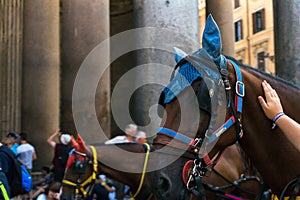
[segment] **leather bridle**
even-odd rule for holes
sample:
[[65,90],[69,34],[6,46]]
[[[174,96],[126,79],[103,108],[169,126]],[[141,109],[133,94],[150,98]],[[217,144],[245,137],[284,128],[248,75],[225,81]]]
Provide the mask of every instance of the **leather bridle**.
[[72,163],[72,167],[74,167],[78,169],[76,170],[80,170],[80,168],[84,168],[86,164],[92,165],[92,172],[90,176],[86,179],[84,180],[80,180],[80,177],[75,181],[65,179],[64,178],[62,182],[63,186],[69,187],[75,189],[75,196],[80,195],[84,196],[85,197],[90,194],[93,188],[96,178],[98,170],[97,152],[96,151],[94,146],[90,146],[90,147],[92,154],[90,155],[74,150],[72,150],[70,154],[76,154],[76,155],[84,157],[84,160],[88,162],[87,163],[81,162],[82,161]]
[[[236,142],[241,138],[243,134],[241,122],[241,116],[242,110],[243,98],[245,94],[245,89],[244,84],[242,81],[242,75],[237,64],[232,60],[228,60],[232,65],[235,71],[236,82],[235,85],[235,101],[232,100],[231,96],[232,90],[228,78],[228,71],[227,67],[221,68],[220,66],[219,71],[222,78],[227,99],[227,104],[232,110],[232,116],[225,122],[218,129],[213,132],[208,141],[211,142],[215,141],[217,139],[231,127],[235,124],[236,130]],[[219,159],[222,152],[218,152],[217,155],[212,158],[210,158],[209,154],[202,155],[198,154],[198,156],[194,160],[194,166],[187,183],[186,184],[187,189],[193,192],[196,188],[198,193],[205,193],[202,184],[201,177],[203,177],[209,169],[213,167]],[[201,148],[203,148],[204,137],[206,137],[206,134],[202,134],[200,138],[192,138],[188,137],[183,134],[173,130],[164,127],[160,127],[157,131],[157,135],[164,135],[171,138],[179,141],[186,144],[192,149],[196,149],[195,153],[196,152],[201,152]],[[191,63],[196,69],[197,65],[198,57],[189,55],[179,61],[175,67],[175,69],[180,67],[187,62]]]
[[[240,116],[241,118],[243,98],[245,94],[244,85],[242,81],[242,76],[238,66],[234,61],[230,60],[229,61],[233,66],[235,70],[236,74],[236,78],[235,95],[235,102],[232,101],[231,96],[231,88],[227,77],[228,73],[227,69],[220,70],[225,88],[227,96],[227,101],[231,108],[233,113],[231,117],[220,127],[215,131],[213,133],[209,140],[212,141],[218,138],[232,126],[236,124],[236,142],[241,138],[243,133],[242,130],[241,121]],[[171,138],[179,141],[184,143],[188,145],[192,148],[200,147],[201,149],[203,138],[205,137],[205,133],[199,138],[191,138],[183,134],[173,130],[164,127],[160,127],[157,131],[157,135],[165,135]],[[195,67],[197,58],[196,56],[188,56],[184,58],[185,62],[182,61],[178,62],[181,65],[188,61]],[[205,164],[210,166],[213,162],[207,153],[206,155],[201,155]]]

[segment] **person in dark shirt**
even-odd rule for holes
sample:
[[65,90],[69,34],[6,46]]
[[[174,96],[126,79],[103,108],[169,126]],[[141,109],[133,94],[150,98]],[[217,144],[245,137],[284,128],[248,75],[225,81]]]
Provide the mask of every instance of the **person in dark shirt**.
[[[57,182],[61,183],[63,179],[65,170],[66,164],[68,157],[69,150],[71,149],[70,142],[71,138],[70,134],[66,133],[62,133],[59,129],[53,133],[48,139],[47,141],[50,146],[54,148],[54,157],[52,163],[53,163],[54,177],[54,181]],[[54,138],[59,137],[59,142],[56,142]]]
[[[10,148],[5,145],[4,146],[1,142],[0,144],[0,180],[4,186],[9,197],[10,197],[12,185],[11,184],[13,183],[9,183],[9,180],[12,180],[14,175],[14,171],[13,170],[14,168],[14,164],[12,159],[5,153],[7,152],[14,156],[14,154],[10,149]],[[0,194],[0,199],[4,199],[4,198],[1,191]],[[5,150],[6,152],[4,152],[2,151]]]

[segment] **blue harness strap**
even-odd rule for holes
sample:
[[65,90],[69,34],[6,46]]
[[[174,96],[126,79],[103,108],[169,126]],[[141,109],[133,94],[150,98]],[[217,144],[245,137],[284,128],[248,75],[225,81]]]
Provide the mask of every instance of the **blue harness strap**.
[[[233,65],[235,72],[236,79],[235,92],[235,108],[238,113],[242,113],[243,98],[245,95],[245,87],[243,82],[242,81],[242,75],[240,70],[238,66],[233,60],[229,59],[228,59],[231,64]],[[237,119],[236,119],[233,114],[222,126],[215,131],[214,132],[210,138],[209,137],[208,143],[210,143],[214,141],[218,138],[227,130],[233,125],[235,124]],[[240,138],[242,137],[242,132],[240,133],[238,133]]]
[[161,127],[157,129],[157,134],[161,134],[166,135],[169,137],[173,138],[190,145],[194,145],[195,144],[195,140],[186,136],[182,134],[172,130],[164,127]]
[[243,82],[242,81],[242,75],[237,64],[233,61],[229,59],[228,59],[234,67],[236,75],[236,81],[235,94],[236,92],[235,102],[236,108],[239,113],[242,113],[242,110],[243,98],[245,95],[245,87]]

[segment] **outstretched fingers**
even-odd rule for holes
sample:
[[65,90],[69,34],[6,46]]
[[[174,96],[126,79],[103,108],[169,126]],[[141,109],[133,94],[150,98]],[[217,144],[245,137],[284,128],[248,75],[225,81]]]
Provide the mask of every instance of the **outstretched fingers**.
[[266,100],[264,100],[264,98],[260,96],[259,95],[258,100],[262,107],[265,113],[268,118],[273,119],[274,116],[280,112],[284,111],[283,110],[281,104],[280,99],[277,93],[271,86],[271,85],[264,80],[262,83],[262,85]]

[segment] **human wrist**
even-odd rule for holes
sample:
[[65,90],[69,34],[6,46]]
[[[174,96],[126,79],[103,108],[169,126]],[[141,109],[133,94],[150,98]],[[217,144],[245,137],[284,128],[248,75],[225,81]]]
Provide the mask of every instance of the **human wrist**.
[[272,124],[272,129],[274,129],[275,128],[277,124],[275,123],[283,116],[285,116],[285,113],[284,112],[280,112],[276,114],[272,119],[273,125]]

